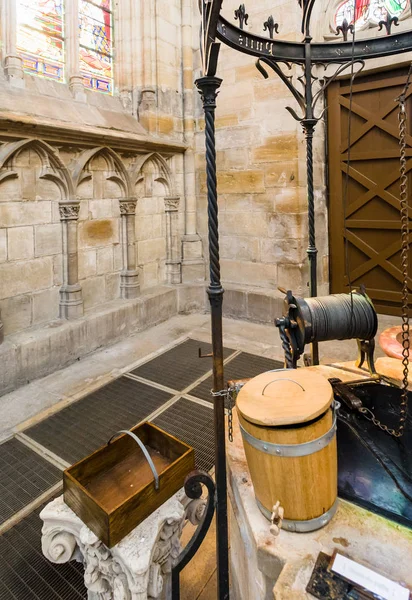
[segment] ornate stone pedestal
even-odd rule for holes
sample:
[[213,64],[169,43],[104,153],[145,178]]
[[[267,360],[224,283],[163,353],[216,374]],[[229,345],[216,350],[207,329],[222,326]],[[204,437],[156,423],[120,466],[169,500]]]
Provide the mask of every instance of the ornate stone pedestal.
[[170,574],[172,564],[181,551],[180,538],[184,526],[187,520],[197,525],[205,504],[205,500],[190,500],[182,492],[171,498],[113,548],[108,549],[74,513],[65,503],[62,496],[49,503],[39,515],[44,523],[42,531],[42,552],[53,563],[63,563],[75,560],[84,564],[85,571],[84,578],[89,600],[144,600],[165,599],[170,597]]

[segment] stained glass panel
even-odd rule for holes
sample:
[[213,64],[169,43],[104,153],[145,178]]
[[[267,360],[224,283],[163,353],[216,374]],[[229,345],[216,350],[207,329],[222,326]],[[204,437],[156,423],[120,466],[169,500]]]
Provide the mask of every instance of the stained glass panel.
[[111,0],[79,0],[79,11],[80,70],[83,75],[85,85],[90,89],[107,93],[113,93],[113,68],[112,45],[112,23]]
[[346,0],[338,6],[335,15],[335,22],[336,26],[341,25],[345,19],[349,24],[355,22],[356,29],[362,28],[368,23],[376,25],[380,20],[385,20],[388,14],[398,17],[403,13],[406,7],[407,0],[356,0],[356,12],[354,15],[355,0]]
[[17,50],[22,58],[24,71],[59,81],[64,81],[64,39],[63,0],[17,0]]

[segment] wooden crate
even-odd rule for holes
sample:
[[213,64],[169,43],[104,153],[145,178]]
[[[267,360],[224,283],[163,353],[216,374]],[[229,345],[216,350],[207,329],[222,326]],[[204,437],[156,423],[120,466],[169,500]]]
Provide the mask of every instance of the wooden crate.
[[186,475],[194,469],[194,449],[152,424],[147,422],[137,426],[131,430],[143,442],[151,457],[159,476],[159,488],[156,490],[152,471],[142,451],[134,439],[125,433],[109,444],[102,447],[87,457],[65,470],[63,477],[65,502],[99,538],[109,548],[115,545],[183,486]]

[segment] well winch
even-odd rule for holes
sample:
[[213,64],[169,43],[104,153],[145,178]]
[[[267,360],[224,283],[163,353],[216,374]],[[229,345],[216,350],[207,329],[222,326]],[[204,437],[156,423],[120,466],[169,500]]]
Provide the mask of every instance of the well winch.
[[377,314],[371,301],[364,290],[347,294],[334,294],[321,297],[303,298],[295,295],[290,291],[281,290],[285,293],[283,316],[275,320],[275,324],[279,329],[287,367],[296,368],[297,362],[304,352],[306,344],[334,340],[357,339],[359,350],[357,366],[361,366],[366,358],[369,370],[373,375],[375,371],[373,355],[375,344],[374,340],[378,325]]

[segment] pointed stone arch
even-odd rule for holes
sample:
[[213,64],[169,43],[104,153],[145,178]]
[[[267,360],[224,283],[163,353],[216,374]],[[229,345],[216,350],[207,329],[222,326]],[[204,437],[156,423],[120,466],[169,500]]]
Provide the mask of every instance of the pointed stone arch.
[[62,195],[62,200],[72,200],[74,197],[74,188],[72,179],[69,171],[61,159],[57,150],[44,141],[38,138],[26,138],[21,140],[12,142],[7,142],[0,146],[0,182],[10,178],[17,178],[18,174],[14,164],[19,154],[26,150],[33,150],[38,156],[42,164],[41,179],[52,181],[59,187]]
[[120,156],[112,149],[106,146],[101,146],[83,151],[72,163],[70,167],[76,193],[80,183],[92,178],[92,174],[87,168],[93,158],[101,155],[106,162],[107,166],[107,171],[106,179],[117,183],[122,190],[123,197],[128,197],[133,196],[133,189],[129,174]]
[[174,192],[173,179],[171,170],[167,162],[163,156],[155,151],[141,156],[131,165],[129,172],[131,183],[134,190],[138,182],[144,179],[143,169],[146,164],[151,162],[156,167],[157,173],[154,180],[163,183],[165,186],[167,191],[165,195],[168,196],[173,196]]

